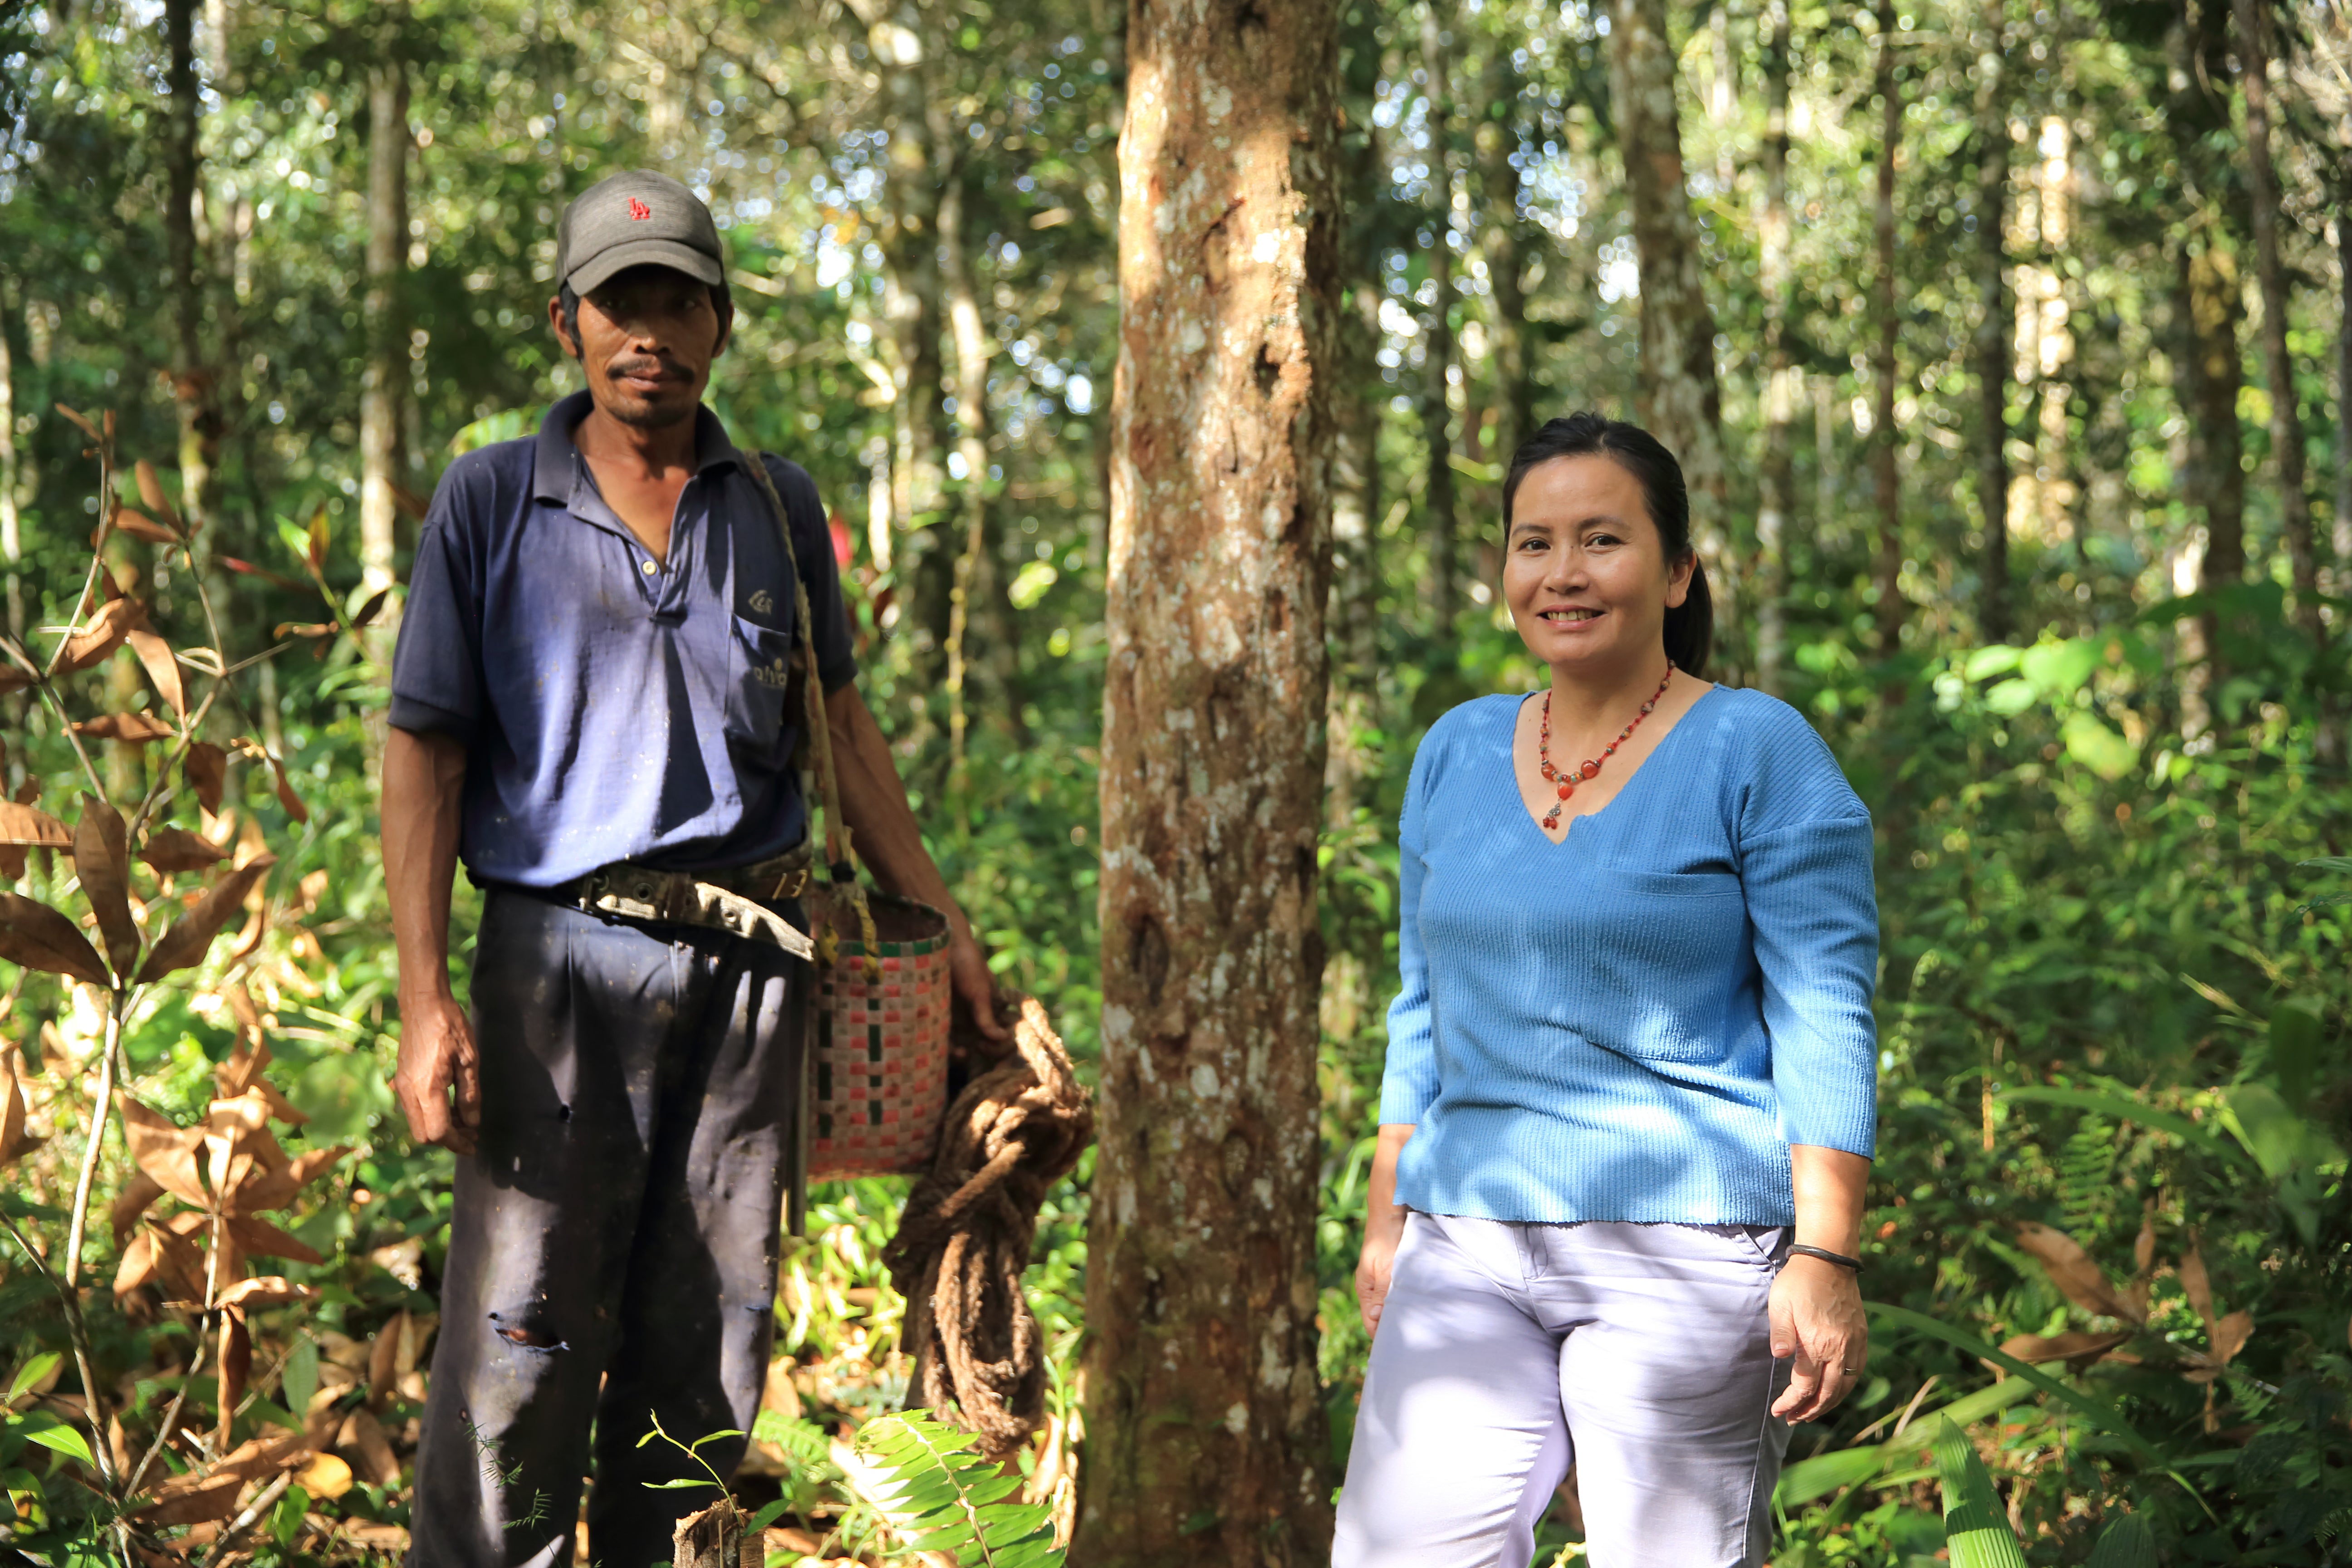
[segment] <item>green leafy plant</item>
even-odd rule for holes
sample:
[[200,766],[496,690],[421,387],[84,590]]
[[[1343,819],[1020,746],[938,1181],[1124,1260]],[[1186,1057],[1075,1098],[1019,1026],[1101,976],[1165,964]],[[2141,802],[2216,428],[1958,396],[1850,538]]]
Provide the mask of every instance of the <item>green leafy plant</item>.
[[1958,1568],[2027,1568],[2022,1550],[2000,1507],[1989,1472],[1964,1433],[1948,1419],[1939,1421],[1936,1445],[1937,1467],[1945,1502],[1945,1530],[1950,1562]]
[[918,1412],[878,1416],[860,1428],[846,1472],[851,1488],[911,1550],[950,1555],[960,1568],[1058,1568],[1065,1556],[1055,1542],[1048,1506],[1013,1501],[1022,1479],[979,1457],[974,1436]]

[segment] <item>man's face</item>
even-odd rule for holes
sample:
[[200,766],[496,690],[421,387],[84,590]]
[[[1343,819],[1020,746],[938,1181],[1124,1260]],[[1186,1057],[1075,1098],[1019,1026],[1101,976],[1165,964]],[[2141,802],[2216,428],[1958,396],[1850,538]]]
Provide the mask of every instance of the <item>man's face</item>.
[[711,363],[723,349],[730,323],[715,307],[710,287],[681,272],[650,264],[622,270],[579,301],[576,343],[566,334],[559,300],[550,300],[551,323],[567,350],[581,361],[594,405],[614,419],[634,426],[660,429],[691,418],[708,383]]

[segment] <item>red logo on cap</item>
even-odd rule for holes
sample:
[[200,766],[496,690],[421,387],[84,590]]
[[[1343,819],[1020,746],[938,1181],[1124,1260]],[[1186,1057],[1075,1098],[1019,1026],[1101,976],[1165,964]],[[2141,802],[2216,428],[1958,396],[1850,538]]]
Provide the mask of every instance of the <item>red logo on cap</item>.
[[635,197],[629,197],[627,203],[628,214],[633,220],[641,221],[648,219],[652,216],[651,209]]

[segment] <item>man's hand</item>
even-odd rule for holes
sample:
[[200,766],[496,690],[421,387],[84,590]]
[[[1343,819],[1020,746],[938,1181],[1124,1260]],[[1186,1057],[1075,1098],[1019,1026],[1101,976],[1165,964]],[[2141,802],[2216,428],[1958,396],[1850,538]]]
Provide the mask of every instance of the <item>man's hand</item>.
[[467,1018],[453,996],[446,992],[402,1002],[402,1038],[393,1083],[414,1139],[421,1143],[443,1145],[462,1155],[474,1152],[480,1117],[479,1058]]
[[1774,1357],[1794,1357],[1791,1382],[1770,1413],[1792,1423],[1819,1419],[1837,1405],[1855,1386],[1867,1355],[1867,1326],[1855,1275],[1845,1268],[1801,1255],[1790,1258],[1774,1282],[1768,1305]]
[[1360,1314],[1370,1339],[1376,1338],[1386,1299],[1391,1281],[1395,1255],[1402,1237],[1402,1225],[1369,1222],[1355,1274],[1355,1289]]
[[950,931],[949,962],[953,994],[965,1004],[977,1027],[990,1040],[1003,1041],[1011,1037],[997,1018],[995,982],[983,951],[960,910],[949,910]]

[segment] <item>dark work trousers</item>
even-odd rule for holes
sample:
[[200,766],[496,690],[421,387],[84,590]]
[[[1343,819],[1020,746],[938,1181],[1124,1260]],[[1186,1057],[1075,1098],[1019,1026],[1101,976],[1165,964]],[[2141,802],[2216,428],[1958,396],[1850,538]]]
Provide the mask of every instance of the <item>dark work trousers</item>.
[[[751,1426],[761,1401],[772,1337],[782,1198],[796,1128],[803,963],[774,947],[711,931],[610,921],[507,888],[489,891],[478,934],[472,990],[473,1025],[481,1057],[482,1114],[478,1154],[458,1159],[453,1224],[414,1493],[411,1568],[545,1567],[572,1562],[580,1491],[593,1458],[590,1560],[606,1568],[669,1563],[674,1521],[716,1500],[709,1490],[652,1489],[646,1484],[703,1474],[689,1458],[658,1437],[640,1447],[656,1421],[682,1442]],[[700,1450],[721,1475],[730,1474],[747,1447],[740,1436]]]

